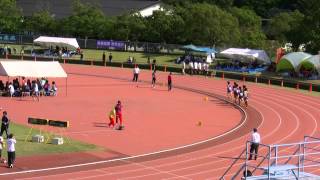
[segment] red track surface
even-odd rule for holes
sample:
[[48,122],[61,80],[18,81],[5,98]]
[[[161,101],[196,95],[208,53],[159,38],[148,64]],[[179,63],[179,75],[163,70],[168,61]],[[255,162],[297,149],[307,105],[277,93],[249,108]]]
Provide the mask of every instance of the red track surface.
[[[208,102],[203,101],[204,96],[187,91],[176,89],[172,92],[153,90],[148,85],[142,83],[140,88],[136,88],[128,81],[105,78],[108,76],[117,77],[126,79],[131,76],[131,70],[106,68],[98,68],[79,66],[65,66],[72,79],[85,78],[81,74],[102,75],[100,82],[94,82],[91,76],[84,82],[69,80],[70,87],[68,91],[77,97],[86,96],[91,97],[95,101],[82,101],[77,98],[67,100],[61,104],[61,98],[40,100],[40,103],[21,102],[25,113],[19,111],[15,118],[24,119],[28,114],[41,115],[35,108],[41,103],[53,103],[57,100],[58,109],[50,114],[46,109],[42,114],[54,118],[72,119],[75,113],[86,119],[98,119],[97,123],[85,124],[86,121],[79,120],[74,128],[80,131],[87,130],[88,132],[81,135],[69,134],[74,138],[78,138],[101,145],[111,147],[112,151],[100,154],[100,158],[113,158],[157,151],[192,143],[216,136],[230,129],[239,123],[241,118],[239,111],[232,106],[224,103],[216,98],[210,97]],[[265,88],[249,83],[250,96],[250,107],[247,111],[249,118],[248,123],[231,136],[226,136],[210,144],[193,148],[186,148],[177,152],[153,155],[149,158],[124,159],[111,163],[104,163],[93,166],[85,166],[48,171],[1,176],[1,179],[23,178],[42,179],[218,179],[230,164],[230,158],[238,156],[244,148],[244,144],[252,127],[259,125],[259,130],[264,144],[288,143],[300,141],[304,135],[310,135],[317,136],[318,124],[320,117],[320,111],[317,107],[320,103],[319,98],[310,97],[297,93],[279,89]],[[122,132],[105,130],[90,134],[90,130],[95,130],[95,125],[104,122],[104,115],[98,112],[105,112],[118,98],[123,99],[125,105],[129,104],[125,111],[129,114],[125,114],[127,126],[126,130]],[[221,80],[177,75],[174,79],[174,85],[195,89],[220,95],[225,95],[225,81]],[[81,110],[77,111],[76,107],[73,113],[65,109],[64,105],[72,106],[76,103],[78,107],[88,108],[87,112]],[[121,132],[140,138],[132,139],[134,143],[127,147],[124,141],[126,137]],[[9,105],[6,108],[13,112],[17,111],[17,107],[9,104],[18,104],[1,99],[1,101]],[[151,75],[149,71],[142,71],[142,79],[149,81]],[[96,86],[106,90],[99,93],[91,93],[91,88]],[[159,73],[159,81],[165,82],[166,73]],[[195,128],[195,124],[200,120],[204,122],[202,127]],[[91,136],[104,137],[104,142]],[[94,153],[92,160],[100,160]],[[139,113],[145,110],[152,113]],[[156,89],[164,90],[164,86]],[[126,91],[118,90],[125,87]],[[225,178],[230,180],[230,175]],[[114,83],[111,89],[110,83]],[[157,107],[152,106],[157,103]],[[24,169],[15,169],[19,171]],[[86,89],[86,93],[82,88]],[[112,141],[116,139],[120,141]],[[141,141],[146,144],[139,143]]]

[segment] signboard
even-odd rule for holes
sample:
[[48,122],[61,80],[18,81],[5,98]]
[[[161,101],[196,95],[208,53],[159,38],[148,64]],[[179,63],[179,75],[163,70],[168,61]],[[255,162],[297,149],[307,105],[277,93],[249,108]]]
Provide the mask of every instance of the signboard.
[[48,126],[49,124],[49,126],[62,127],[69,127],[69,121],[63,121],[49,120]]
[[0,34],[0,42],[13,42],[11,43],[16,42],[17,38],[16,35],[4,34]]
[[28,124],[43,125],[48,125],[48,120],[47,119],[35,118],[29,117],[28,120]]
[[105,40],[97,40],[97,48],[106,49],[116,49],[121,50],[125,49],[125,42],[121,41]]

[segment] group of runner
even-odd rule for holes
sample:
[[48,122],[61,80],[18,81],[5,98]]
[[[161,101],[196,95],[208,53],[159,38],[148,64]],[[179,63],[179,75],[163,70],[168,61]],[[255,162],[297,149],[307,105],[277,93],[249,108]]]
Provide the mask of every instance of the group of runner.
[[239,103],[237,104],[242,105],[243,102],[246,108],[247,106],[248,108],[248,99],[249,93],[248,89],[246,85],[243,85],[242,87],[236,82],[233,83],[233,85],[231,85],[230,81],[227,81],[227,96],[231,101],[233,98],[234,103]]

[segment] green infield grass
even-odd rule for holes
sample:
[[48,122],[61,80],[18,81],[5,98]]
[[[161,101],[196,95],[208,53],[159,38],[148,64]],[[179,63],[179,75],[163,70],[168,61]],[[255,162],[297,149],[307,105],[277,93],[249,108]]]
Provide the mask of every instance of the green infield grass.
[[[65,143],[61,145],[53,145],[50,141],[42,143],[31,142],[32,135],[40,134],[40,129],[33,129],[29,135],[31,127],[12,123],[10,125],[10,132],[13,133],[17,141],[16,150],[17,156],[28,156],[37,155],[54,154],[72,152],[79,152],[98,151],[102,151],[105,149],[95,145],[82,142],[75,140],[69,138],[63,137]],[[55,135],[47,131],[42,130],[41,133],[45,138],[45,142],[49,134],[51,138],[55,136]],[[6,147],[2,149],[4,152],[6,151]],[[6,157],[7,153],[2,154]],[[6,138],[6,136],[4,133],[3,137]],[[6,139],[4,139],[4,140],[6,144]],[[61,136],[55,134],[59,137]]]

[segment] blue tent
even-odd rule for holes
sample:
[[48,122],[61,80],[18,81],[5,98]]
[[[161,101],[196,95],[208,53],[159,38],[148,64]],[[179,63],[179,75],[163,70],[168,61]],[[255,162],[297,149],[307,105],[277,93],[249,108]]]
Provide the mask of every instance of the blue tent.
[[216,53],[216,50],[212,48],[206,47],[199,47],[195,46],[192,44],[188,45],[186,45],[181,48],[188,51],[200,52],[209,54],[214,53]]

